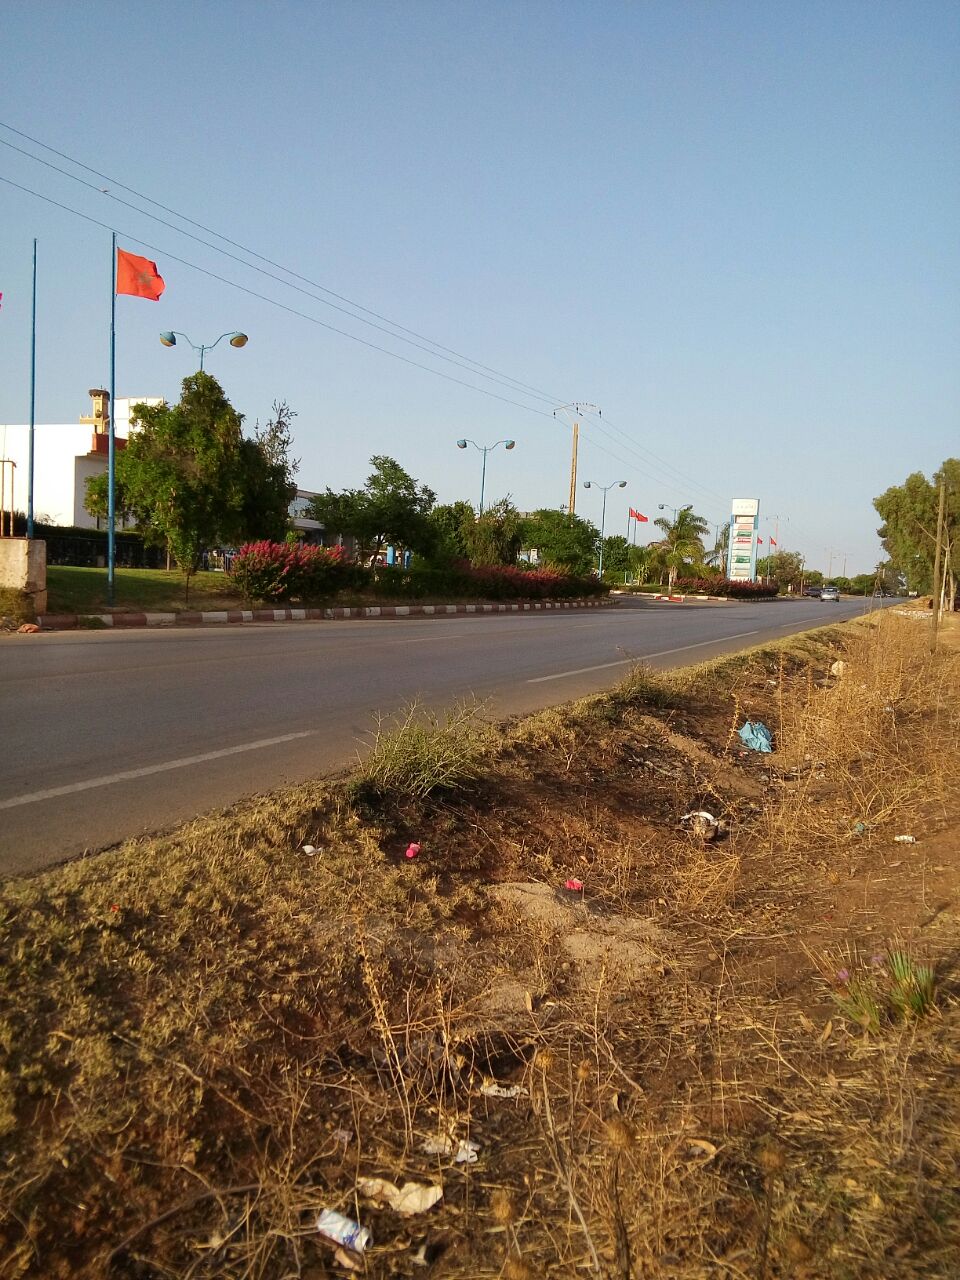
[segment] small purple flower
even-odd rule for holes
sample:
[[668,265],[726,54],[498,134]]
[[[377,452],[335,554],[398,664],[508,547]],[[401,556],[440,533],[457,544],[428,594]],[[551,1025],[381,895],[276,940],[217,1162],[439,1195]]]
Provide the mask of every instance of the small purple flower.
[[850,976],[849,969],[843,968],[836,973],[836,980],[839,985],[844,986],[849,982]]

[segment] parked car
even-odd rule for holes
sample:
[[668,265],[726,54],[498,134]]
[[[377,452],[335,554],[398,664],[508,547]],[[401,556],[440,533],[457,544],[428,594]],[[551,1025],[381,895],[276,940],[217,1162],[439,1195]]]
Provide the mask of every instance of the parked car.
[[826,601],[839,602],[840,598],[840,592],[836,587],[830,586],[825,586],[820,590],[819,597],[822,601]]

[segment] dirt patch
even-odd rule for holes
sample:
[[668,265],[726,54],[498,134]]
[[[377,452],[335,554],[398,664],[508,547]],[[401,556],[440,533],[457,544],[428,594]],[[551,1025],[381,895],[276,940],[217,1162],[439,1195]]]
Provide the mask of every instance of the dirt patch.
[[[360,1263],[371,1277],[669,1276],[684,1280],[946,1280],[960,1273],[955,1197],[960,1156],[960,1003],[958,999],[960,659],[928,653],[918,625],[886,614],[680,674],[636,673],[614,692],[504,728],[476,768],[417,797],[390,783],[302,787],[4,888],[0,894],[0,1272],[11,1277],[257,1280],[348,1274],[314,1226],[323,1207],[363,1222],[375,1239]],[[443,1186],[441,1202],[407,1219],[362,1192],[364,1177]],[[772,729],[775,754],[742,753],[734,732],[748,715]],[[703,806],[724,820],[724,833],[708,843],[678,826],[681,814]],[[442,732],[415,759],[441,773],[448,758]],[[930,968],[934,1011],[905,1015]]]

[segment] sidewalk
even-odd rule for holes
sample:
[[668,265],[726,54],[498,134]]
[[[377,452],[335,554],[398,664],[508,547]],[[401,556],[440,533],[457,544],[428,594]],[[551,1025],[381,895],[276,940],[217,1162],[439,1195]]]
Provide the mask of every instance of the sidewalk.
[[104,628],[125,629],[152,627],[190,626],[354,619],[368,619],[559,610],[608,607],[614,603],[611,599],[586,600],[432,605],[396,605],[318,608],[290,608],[186,612],[121,612],[83,615],[69,614],[38,614],[37,624],[41,630],[98,629]]

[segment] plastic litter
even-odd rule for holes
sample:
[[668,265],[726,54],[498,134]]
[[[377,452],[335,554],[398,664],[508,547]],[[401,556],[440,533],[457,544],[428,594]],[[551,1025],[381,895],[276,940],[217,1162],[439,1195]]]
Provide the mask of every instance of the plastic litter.
[[528,1096],[528,1091],[524,1086],[517,1084],[506,1086],[501,1085],[493,1081],[483,1083],[480,1091],[484,1096],[509,1099]]
[[325,1209],[320,1214],[316,1223],[316,1230],[322,1235],[338,1244],[360,1253],[372,1244],[372,1234],[369,1229],[333,1210]]
[[385,1179],[375,1178],[360,1178],[357,1183],[358,1189],[362,1194],[379,1203],[384,1203],[403,1216],[410,1216],[424,1212],[437,1203],[443,1196],[443,1187],[436,1185],[427,1185],[409,1181],[398,1187]]
[[719,828],[719,821],[708,811],[700,810],[681,815],[680,824],[705,840],[712,840],[717,836]]
[[35,634],[39,632],[41,628],[37,625],[32,623],[23,623],[17,630],[17,634]]
[[894,842],[900,844],[914,844],[917,842],[915,836],[911,834],[902,834],[894,837]]
[[301,846],[302,852],[311,857],[317,853],[317,848],[311,844],[305,844]]
[[575,878],[570,878],[566,880],[564,887],[568,890],[578,892],[583,890],[584,886],[583,882]]
[[454,1163],[473,1164],[477,1162],[480,1146],[477,1142],[466,1139],[458,1140],[446,1134],[426,1139],[421,1149],[428,1154],[452,1156]]
[[411,842],[408,846],[405,852],[405,857],[408,859],[413,859],[421,852],[421,845],[416,842]]
[[773,751],[772,736],[768,728],[760,722],[752,722],[747,720],[738,732],[740,738],[747,748],[758,752],[769,753]]

